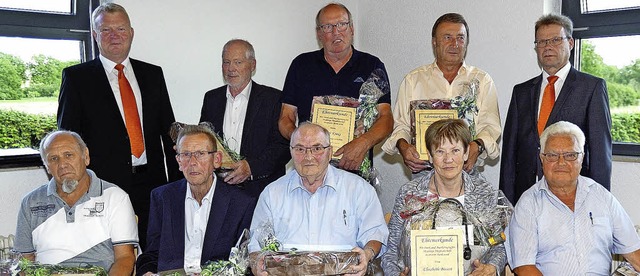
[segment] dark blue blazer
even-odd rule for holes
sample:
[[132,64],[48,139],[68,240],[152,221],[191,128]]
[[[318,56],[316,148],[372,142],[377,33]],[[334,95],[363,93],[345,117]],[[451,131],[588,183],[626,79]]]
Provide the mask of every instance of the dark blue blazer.
[[[185,201],[187,186],[186,178],[154,189],[151,194],[151,202],[147,238],[148,242],[145,250],[138,258],[136,264],[136,275],[142,275],[148,271],[155,272],[184,268],[185,235]],[[256,200],[245,193],[235,186],[228,185],[218,178],[213,198],[204,240],[201,264],[205,264],[208,260],[227,260],[231,249],[236,243],[245,228],[249,229],[255,205]]]
[[[581,174],[593,179],[608,189],[610,188],[612,159],[611,118],[610,114],[608,96],[605,80],[578,71],[571,68],[555,103],[547,123],[548,126],[559,121],[566,121],[576,124],[584,133],[586,137],[584,152],[585,152]],[[523,192],[533,185],[536,181],[537,177],[541,178],[543,174],[541,162],[539,157],[540,149],[540,142],[537,127],[538,111],[542,74],[514,87],[512,96],[503,132],[503,142],[499,186],[509,200],[515,204]]]
[[[245,157],[251,169],[253,179],[246,182],[244,186],[246,191],[257,199],[264,188],[269,184],[285,174],[285,167],[290,158],[289,146],[288,141],[279,133],[278,124],[281,108],[281,98],[282,94],[279,90],[253,82],[246,113],[241,144],[240,154]],[[205,94],[201,113],[200,122],[206,121],[212,123],[216,132],[224,138],[223,127],[224,117],[226,106],[226,93],[227,85],[209,91]]]

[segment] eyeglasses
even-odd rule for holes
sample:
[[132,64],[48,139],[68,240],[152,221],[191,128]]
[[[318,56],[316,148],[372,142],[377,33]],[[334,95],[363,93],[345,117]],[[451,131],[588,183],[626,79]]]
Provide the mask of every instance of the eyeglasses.
[[556,46],[561,44],[564,39],[568,39],[571,37],[565,37],[567,36],[563,37],[555,37],[550,39],[538,40],[534,41],[534,43],[535,47],[539,48],[543,48],[547,46],[548,45]]
[[197,151],[193,152],[185,152],[179,153],[176,155],[179,160],[179,161],[184,162],[191,160],[192,155],[196,160],[200,161],[200,160],[204,159],[204,157],[209,155],[215,153],[215,151]]
[[294,146],[290,148],[292,149],[294,154],[300,155],[304,155],[309,151],[314,155],[324,153],[325,150],[331,146],[316,146],[308,147],[298,146]]
[[541,153],[541,154],[547,162],[557,162],[561,156],[563,157],[565,161],[575,161],[582,152],[567,152],[563,153]]
[[350,23],[350,21],[346,21],[348,22],[339,22],[335,24],[326,24],[318,26],[319,30],[320,29],[325,33],[330,33],[332,32],[334,27],[340,32],[342,32],[346,30]]

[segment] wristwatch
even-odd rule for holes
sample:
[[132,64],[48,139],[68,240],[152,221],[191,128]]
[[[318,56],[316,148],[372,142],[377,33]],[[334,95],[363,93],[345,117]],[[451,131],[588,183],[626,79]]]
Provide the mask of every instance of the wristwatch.
[[479,146],[478,147],[479,154],[482,154],[485,150],[485,148],[481,140],[480,139],[476,139],[476,140],[471,141],[475,143]]

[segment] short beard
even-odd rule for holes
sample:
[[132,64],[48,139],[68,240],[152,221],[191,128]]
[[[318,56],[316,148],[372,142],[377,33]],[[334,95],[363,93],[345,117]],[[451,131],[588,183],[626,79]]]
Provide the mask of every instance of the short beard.
[[67,193],[68,194],[72,193],[77,187],[79,183],[78,180],[66,179],[64,181],[63,179],[62,188],[63,192]]

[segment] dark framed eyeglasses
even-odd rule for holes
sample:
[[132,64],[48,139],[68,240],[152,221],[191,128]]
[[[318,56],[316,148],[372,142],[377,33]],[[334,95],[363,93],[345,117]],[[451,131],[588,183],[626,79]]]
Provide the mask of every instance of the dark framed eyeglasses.
[[342,32],[346,30],[350,23],[350,21],[346,21],[348,22],[339,22],[335,24],[324,24],[317,27],[325,33],[330,33],[334,30],[332,29],[335,28],[340,32]]
[[314,146],[310,147],[296,146],[291,147],[291,148],[294,154],[300,155],[304,155],[309,151],[314,155],[324,153],[325,150],[331,146]]

